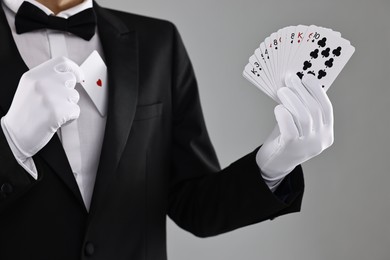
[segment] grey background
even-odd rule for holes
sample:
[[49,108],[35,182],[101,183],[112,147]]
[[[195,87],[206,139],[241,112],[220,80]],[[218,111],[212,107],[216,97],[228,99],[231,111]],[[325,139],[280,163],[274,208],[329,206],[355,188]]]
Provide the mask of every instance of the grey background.
[[389,165],[390,139],[388,135],[390,128],[390,88],[388,79],[390,74],[390,20],[389,16],[390,4],[389,0],[270,0],[266,1],[244,0],[199,0],[195,1],[181,0],[118,0],[114,1],[98,0],[101,5],[170,20],[176,24],[183,38],[197,74],[206,122],[222,166],[226,166],[258,146],[267,136],[275,124],[273,113],[274,102],[244,79],[241,75],[242,70],[252,52],[266,36],[287,25],[314,24],[340,31],[356,48],[356,52],[328,92],[334,106],[335,116],[335,144],[318,157],[304,164],[306,189],[301,213],[289,215],[212,238],[199,239],[183,231],[168,220],[168,247],[170,260],[194,259],[213,260],[297,259],[302,260],[357,259],[390,260],[390,192],[388,188],[390,182]]

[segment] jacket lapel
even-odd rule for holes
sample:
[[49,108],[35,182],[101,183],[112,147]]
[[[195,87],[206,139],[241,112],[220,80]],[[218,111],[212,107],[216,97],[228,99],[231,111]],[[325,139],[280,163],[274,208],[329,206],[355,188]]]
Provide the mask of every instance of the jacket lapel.
[[135,113],[137,103],[138,89],[138,53],[136,32],[128,29],[123,22],[106,10],[94,3],[94,7],[97,15],[99,36],[101,40],[108,70],[109,92],[108,113],[103,144],[101,154],[90,211],[90,215],[93,215],[102,199],[115,173],[128,138]]
[[[1,41],[0,48],[0,64],[1,68],[0,73],[0,79],[2,79],[2,83],[0,86],[0,107],[3,111],[3,114],[6,114],[10,107],[20,79],[21,77],[28,69],[19,53],[13,38],[12,34],[5,16],[4,10],[0,7],[0,37]],[[58,175],[75,196],[78,201],[85,207],[77,184],[73,176],[73,174],[67,158],[57,134],[54,135],[50,142],[33,157],[42,157]]]
[[0,61],[1,67],[0,74],[2,81],[0,88],[0,106],[4,113],[5,114],[8,110],[11,104],[18,85],[18,83],[21,77],[28,69],[28,68],[22,59],[18,51],[14,41],[3,9],[0,7],[0,37],[1,41],[0,48]]

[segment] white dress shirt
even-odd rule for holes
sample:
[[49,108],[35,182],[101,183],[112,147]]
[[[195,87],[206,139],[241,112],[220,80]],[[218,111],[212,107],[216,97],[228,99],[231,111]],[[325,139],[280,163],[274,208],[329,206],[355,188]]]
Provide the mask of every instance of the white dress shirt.
[[[101,114],[90,97],[79,83],[75,89],[80,93],[80,99],[78,103],[80,110],[80,117],[71,124],[61,127],[57,133],[62,143],[75,178],[78,185],[86,207],[89,210],[91,200],[103,141],[106,121],[106,113]],[[69,33],[48,29],[44,29],[26,33],[20,35],[16,33],[15,24],[15,15],[24,0],[3,0],[3,7],[17,47],[26,65],[31,69],[52,58],[59,56],[64,56],[69,58],[80,66],[95,49],[100,55],[104,59],[101,43],[97,32],[89,42]],[[57,14],[58,17],[67,18],[88,8],[91,8],[93,4],[92,0],[85,0],[83,3]],[[36,169],[31,157],[25,163],[24,168],[28,167],[28,171],[36,180],[37,176]],[[26,0],[35,5],[49,15],[53,15],[52,11],[38,2],[33,0]],[[11,150],[16,154],[15,148],[10,144]]]

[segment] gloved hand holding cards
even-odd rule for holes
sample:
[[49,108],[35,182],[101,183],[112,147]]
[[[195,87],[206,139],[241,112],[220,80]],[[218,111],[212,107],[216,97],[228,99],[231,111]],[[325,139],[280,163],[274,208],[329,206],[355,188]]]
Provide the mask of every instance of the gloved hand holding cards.
[[350,58],[355,50],[348,40],[342,38],[340,33],[329,29],[313,25],[310,26],[302,25],[296,26],[288,26],[272,34],[264,40],[249,59],[249,63],[244,67],[243,76],[252,83],[277,102],[280,103],[276,94],[279,88],[285,86],[285,77],[296,73],[301,78],[307,74],[313,74],[317,79],[326,91],[336,78]]

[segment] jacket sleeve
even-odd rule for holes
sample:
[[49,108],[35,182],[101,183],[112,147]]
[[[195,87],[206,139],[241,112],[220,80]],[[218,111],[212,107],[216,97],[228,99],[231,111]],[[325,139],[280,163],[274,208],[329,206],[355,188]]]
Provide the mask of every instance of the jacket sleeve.
[[0,128],[0,214],[5,208],[29,189],[33,185],[35,181],[19,164],[16,160],[9,146],[5,136],[1,127]]
[[192,66],[179,34],[173,25],[173,60],[172,69],[173,87],[172,91],[173,99],[173,152],[169,199],[169,215],[172,220],[181,227],[197,236],[203,237],[215,235],[285,214],[299,211],[301,203],[304,187],[303,177],[300,165],[285,178],[275,193],[271,192],[261,177],[261,173],[255,161],[256,150],[250,153],[221,171],[217,159],[208,135],[202,113],[196,81]]

